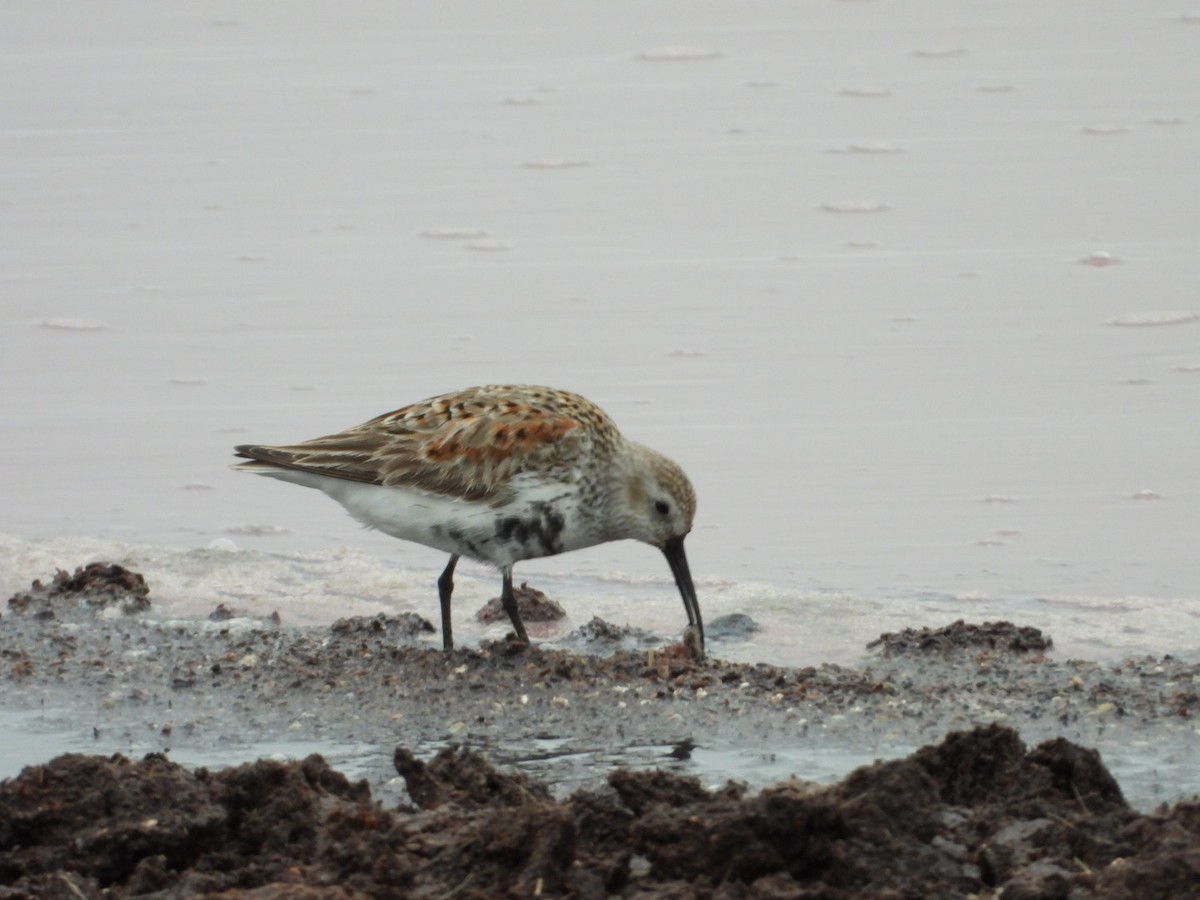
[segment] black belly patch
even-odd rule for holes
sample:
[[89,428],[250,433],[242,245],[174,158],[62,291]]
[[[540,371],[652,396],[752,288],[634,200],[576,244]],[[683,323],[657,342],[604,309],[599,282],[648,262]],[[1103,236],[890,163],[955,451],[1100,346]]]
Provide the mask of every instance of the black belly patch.
[[529,549],[538,549],[540,555],[553,555],[563,551],[561,537],[565,527],[565,517],[546,502],[537,502],[529,505],[528,514],[523,516],[506,516],[497,520],[495,530],[497,540],[504,543],[518,543]]
[[[485,556],[482,552],[480,546],[473,542],[465,531],[453,526],[446,528],[446,533],[449,538],[465,551],[465,554],[474,559],[481,560],[486,560]],[[488,539],[484,538],[482,543],[488,543]]]

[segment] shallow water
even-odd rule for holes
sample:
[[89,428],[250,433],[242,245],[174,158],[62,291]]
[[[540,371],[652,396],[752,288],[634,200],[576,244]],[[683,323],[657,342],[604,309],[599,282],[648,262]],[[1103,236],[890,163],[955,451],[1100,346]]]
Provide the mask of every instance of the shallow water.
[[[1172,598],[1051,596],[1027,598],[912,591],[868,594],[797,590],[758,581],[724,580],[702,575],[696,579],[706,620],[737,613],[748,614],[761,629],[746,638],[710,639],[711,653],[729,660],[799,666],[831,662],[850,666],[871,655],[866,646],[883,632],[924,625],[941,626],[961,617],[971,621],[1011,620],[1042,629],[1054,639],[1053,653],[1061,658],[1105,660],[1151,653],[1196,656],[1197,605]],[[413,611],[439,625],[435,580],[439,569],[405,568],[392,557],[357,548],[280,553],[229,549],[190,550],[90,539],[26,540],[0,534],[0,589],[8,596],[61,567],[95,559],[113,560],[143,574],[151,588],[152,618],[204,620],[219,604],[244,617],[261,618],[277,613],[287,625],[330,624],[338,618]],[[568,636],[595,616],[618,625],[634,625],[663,641],[678,640],[686,623],[683,607],[666,565],[645,575],[568,566],[583,554],[574,554],[521,566],[517,574],[562,603],[569,617],[559,623],[528,623],[533,640],[573,647]],[[505,634],[507,623],[483,625],[474,614],[499,591],[499,578],[485,567],[463,564],[457,574],[453,613],[456,639],[465,646]],[[632,556],[658,554],[629,543],[621,546]],[[441,637],[431,633],[426,640],[436,646]]]
[[[281,11],[130,3],[80,13],[66,30],[36,5],[13,11],[0,42],[10,123],[0,136],[3,163],[0,360],[5,388],[0,464],[8,474],[0,530],[26,537],[94,537],[199,548],[225,535],[247,548],[286,553],[353,546],[417,570],[441,566],[435,555],[363,533],[323,497],[228,472],[230,445],[248,439],[287,441],[336,430],[408,401],[476,382],[520,380],[574,387],[607,407],[630,434],[679,458],[695,479],[702,504],[690,555],[699,578],[766,584],[794,598],[827,593],[876,598],[932,593],[1010,601],[1065,596],[1102,610],[1136,596],[1196,606],[1200,359],[1195,288],[1196,28],[1171,2],[927,3],[919,13],[884,3],[830,3],[804,10],[766,4],[697,10],[685,20],[664,3],[621,17],[607,1],[553,12],[522,2],[499,11],[456,4],[418,11],[371,3],[350,14],[303,2]],[[656,555],[619,545],[529,570],[661,576]]]
[[[510,766],[552,786],[557,796],[566,796],[581,787],[595,788],[604,774],[619,767],[664,769],[698,778],[713,790],[732,780],[757,789],[794,778],[822,785],[835,783],[857,768],[882,760],[903,758],[917,749],[919,745],[887,739],[881,732],[875,739],[830,738],[809,733],[785,743],[779,740],[748,746],[733,746],[724,741],[692,749],[686,760],[672,758],[673,746],[652,744],[599,747],[579,746],[559,739],[543,739],[520,745],[478,747],[496,764]],[[274,739],[215,746],[190,745],[151,733],[135,738],[128,734],[82,733],[69,711],[0,711],[0,780],[16,777],[24,767],[66,753],[123,754],[133,759],[152,752],[165,752],[172,761],[190,767],[223,768],[261,759],[296,760],[318,753],[350,780],[367,779],[376,798],[387,804],[409,802],[403,779],[396,774],[392,761],[394,746],[351,741]],[[1166,740],[1159,734],[1154,741],[1092,740],[1132,808],[1143,811],[1200,794],[1200,752],[1192,735]],[[412,749],[422,758],[430,758],[447,743],[424,742]],[[1025,734],[1029,746],[1050,735]]]

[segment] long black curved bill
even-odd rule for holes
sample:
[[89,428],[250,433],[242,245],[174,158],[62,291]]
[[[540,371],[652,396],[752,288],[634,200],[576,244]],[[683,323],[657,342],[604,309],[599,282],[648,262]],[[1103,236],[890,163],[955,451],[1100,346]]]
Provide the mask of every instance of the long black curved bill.
[[[699,656],[704,657],[704,630],[697,596],[690,572],[684,548],[683,538],[679,537],[669,541],[661,548],[668,562],[681,595],[689,621],[689,631],[693,631],[698,641]],[[685,635],[685,643],[689,642]]]

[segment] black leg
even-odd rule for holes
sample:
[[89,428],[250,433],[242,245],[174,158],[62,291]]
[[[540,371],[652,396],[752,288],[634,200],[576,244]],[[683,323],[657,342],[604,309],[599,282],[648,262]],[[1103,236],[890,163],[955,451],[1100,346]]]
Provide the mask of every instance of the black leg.
[[503,607],[508,614],[515,630],[518,640],[527,645],[530,643],[519,614],[512,584],[512,570],[510,565],[502,569],[502,579],[503,577],[501,600]]
[[445,651],[453,648],[452,626],[451,619],[451,597],[453,590],[453,574],[457,563],[460,557],[456,555],[451,555],[449,562],[437,582],[438,586],[442,621],[443,643]]

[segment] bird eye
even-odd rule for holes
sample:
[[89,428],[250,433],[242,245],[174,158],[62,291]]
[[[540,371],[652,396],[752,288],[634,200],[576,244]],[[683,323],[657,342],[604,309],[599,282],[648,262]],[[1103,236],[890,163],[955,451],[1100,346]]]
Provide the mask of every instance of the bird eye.
[[657,512],[661,515],[666,516],[670,511],[670,507],[668,503],[659,499],[654,505]]

